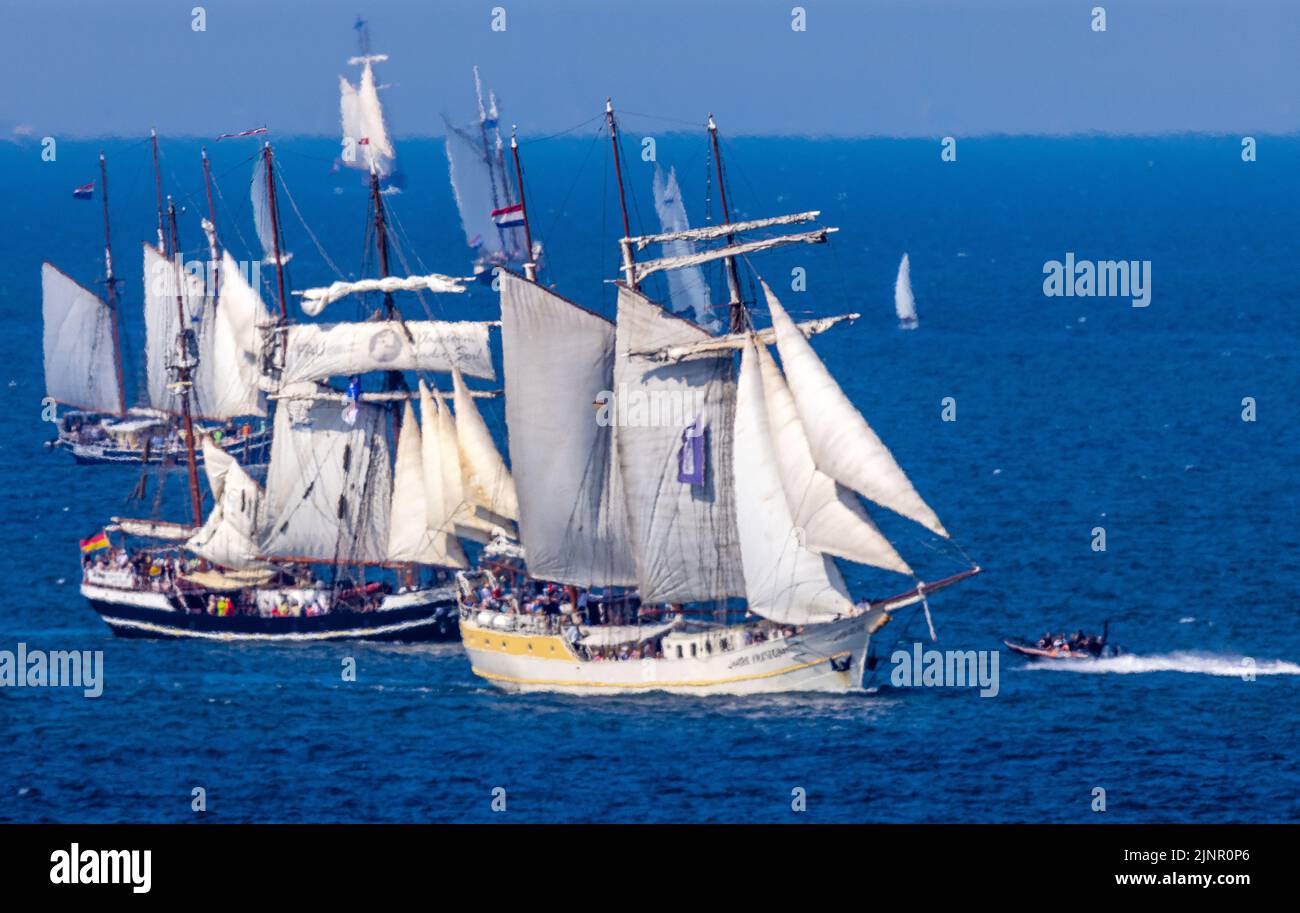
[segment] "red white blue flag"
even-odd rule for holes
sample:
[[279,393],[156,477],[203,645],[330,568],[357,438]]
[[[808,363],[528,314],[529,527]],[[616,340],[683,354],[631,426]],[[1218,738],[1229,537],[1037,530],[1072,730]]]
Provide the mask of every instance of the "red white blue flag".
[[75,199],[92,199],[94,194],[95,180],[74,189],[72,194]]
[[515,205],[493,210],[491,215],[496,225],[501,228],[506,228],[524,226],[524,205],[520,203]]

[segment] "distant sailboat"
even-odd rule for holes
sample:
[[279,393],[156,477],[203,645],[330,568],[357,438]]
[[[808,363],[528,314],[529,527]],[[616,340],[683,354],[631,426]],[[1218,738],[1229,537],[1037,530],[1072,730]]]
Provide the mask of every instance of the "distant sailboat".
[[901,329],[914,329],[918,327],[918,321],[913,293],[910,280],[910,265],[908,256],[905,252],[900,262],[895,288],[895,306]]
[[450,180],[468,245],[475,253],[475,275],[490,275],[492,267],[536,263],[540,256],[539,248],[530,249],[523,230],[525,221],[521,192],[512,186],[505,160],[504,143],[500,130],[500,117],[495,93],[489,89],[486,105],[478,67],[473,68],[478,111],[478,122],[461,127],[444,117],[447,130],[446,147]]
[[370,53],[369,34],[365,22],[357,21],[361,54],[348,60],[348,64],[362,66],[360,78],[355,86],[344,76],[339,76],[342,147],[340,159],[343,165],[369,174],[372,169],[379,175],[384,192],[396,192],[403,183],[396,161],[396,153],[389,134],[379,97],[372,64],[387,61],[387,55]]

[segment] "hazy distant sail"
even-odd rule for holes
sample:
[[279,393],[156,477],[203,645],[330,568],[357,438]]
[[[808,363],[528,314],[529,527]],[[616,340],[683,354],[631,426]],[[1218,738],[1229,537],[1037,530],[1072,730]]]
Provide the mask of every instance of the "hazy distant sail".
[[[696,323],[711,329],[717,329],[718,322],[711,313],[709,298],[709,287],[701,267],[697,265],[667,272],[670,299],[674,312],[689,314]],[[674,169],[670,168],[666,179],[661,168],[656,163],[653,182],[655,205],[663,233],[683,232],[690,228]],[[689,240],[663,241],[662,254],[665,258],[689,255],[695,252],[695,245]]]
[[387,178],[395,169],[396,156],[385,121],[371,62],[381,62],[387,59],[386,54],[352,58],[349,62],[363,66],[359,83],[355,86],[344,77],[340,77],[340,108],[342,135],[342,161],[346,166],[369,172],[372,166],[381,178]]
[[468,245],[477,252],[480,259],[524,260],[527,256],[522,228],[517,226],[501,226],[493,216],[493,212],[514,206],[518,201],[506,169],[495,94],[489,93],[489,105],[485,108],[478,71],[476,66],[474,71],[479,113],[478,123],[462,126],[446,121],[447,134],[446,143],[450,179]]
[[904,253],[900,263],[895,286],[895,300],[896,312],[901,326],[908,329],[915,328],[918,322],[914,298],[910,280],[910,266],[908,254]]

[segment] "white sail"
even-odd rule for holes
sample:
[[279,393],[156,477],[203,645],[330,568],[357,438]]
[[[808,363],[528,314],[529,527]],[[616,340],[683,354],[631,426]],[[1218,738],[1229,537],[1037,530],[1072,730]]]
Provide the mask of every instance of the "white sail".
[[712,249],[700,251],[685,255],[667,257],[635,263],[633,267],[635,278],[638,283],[654,273],[667,270],[677,270],[729,257],[734,258],[795,243],[818,244],[825,242],[829,234],[839,229],[833,228],[823,228],[807,232],[786,235],[752,241],[735,243]]
[[778,349],[816,467],[834,480],[872,501],[916,522],[942,536],[948,535],[932,509],[919,496],[904,472],[861,414],[844,393],[803,334],[799,331],[765,282],[763,287],[776,331]]
[[361,151],[364,147],[357,145],[363,134],[357,89],[346,77],[339,76],[341,125],[342,137],[341,142],[342,148],[341,159],[344,163],[353,167],[368,168],[368,164],[364,159]]
[[[637,562],[638,589],[644,602],[696,602],[744,595],[737,540],[731,435],[735,398],[732,354],[701,356],[666,366],[623,355],[629,350],[695,343],[710,338],[708,333],[621,284],[618,288],[614,398],[608,420],[615,423],[615,449],[626,500],[630,533]],[[688,435],[703,434],[703,485],[681,481],[681,461]]]
[[205,348],[209,389],[200,391],[205,407],[202,414],[214,418],[232,418],[242,416],[263,416],[267,414],[265,396],[261,389],[262,367],[264,342],[261,326],[270,322],[270,312],[258,293],[243,276],[239,266],[228,252],[223,252],[220,272],[220,292],[215,314],[208,319],[212,329],[205,334],[210,343]]
[[905,574],[911,574],[911,569],[874,524],[855,495],[816,469],[807,438],[792,395],[778,367],[766,347],[761,345],[756,348],[776,465],[795,529],[801,530],[802,544],[810,550]]
[[[403,415],[395,459],[388,543],[388,559],[393,562],[464,568],[469,565],[458,543],[444,531],[430,528],[424,464],[424,448],[421,431],[411,405],[408,400],[404,405]],[[440,489],[441,477],[434,481]]]
[[[452,496],[446,491],[448,474],[443,468],[444,450],[439,429],[440,421],[439,408],[424,380],[419,380],[419,393],[421,432],[421,462],[424,490],[423,497],[425,530],[432,541],[435,553],[441,556],[439,564],[449,567],[467,568],[469,564],[459,540],[456,536],[452,518],[460,503],[459,488]],[[459,482],[459,466],[456,465],[454,478]]]
[[[735,333],[712,337],[706,340],[685,345],[664,346],[656,349],[634,350],[626,354],[658,361],[678,361],[691,355],[742,349],[751,339],[762,345],[770,345],[775,342],[776,332],[773,327],[749,332]],[[861,315],[857,312],[800,322],[795,326],[807,337],[822,333],[845,321],[857,320]]]
[[295,324],[288,329],[282,381],[286,385],[377,371],[449,372],[455,367],[473,377],[490,380],[495,378],[488,342],[489,324],[484,322],[404,321],[366,321],[334,324]]
[[[440,525],[449,525],[457,537],[485,544],[492,541],[494,527],[500,527],[514,538],[515,530],[511,521],[504,517],[480,517],[480,510],[466,497],[457,425],[450,406],[442,402],[440,397],[431,397],[437,416],[436,430],[442,474],[443,519]],[[426,423],[426,435],[431,433]]]
[[612,427],[597,421],[594,403],[613,388],[615,328],[611,321],[583,309],[536,284],[504,271],[500,277],[503,353],[508,441],[519,504],[519,527],[530,575],[537,579],[581,586],[628,586],[636,582],[622,491],[613,456]]
[[357,147],[363,152],[359,157],[367,171],[372,165],[381,178],[389,176],[394,170],[395,154],[384,119],[370,59],[365,59],[357,91],[357,103],[360,134]]
[[206,437],[203,442],[204,469],[213,495],[214,505],[204,525],[185,545],[189,551],[222,567],[237,570],[265,567],[265,563],[256,561],[258,520],[262,497],[261,489],[234,458]]
[[782,623],[799,624],[828,621],[851,612],[852,601],[834,561],[805,547],[787,504],[771,435],[756,351],[751,344],[742,350],[741,370],[737,387],[734,432],[736,511],[748,607],[754,613]]
[[[665,237],[661,245],[664,258],[684,257],[695,253],[695,247],[692,241],[684,239],[677,233],[689,232],[689,224],[674,169],[670,169],[666,180],[660,167],[656,163],[653,182],[655,206]],[[669,297],[674,311],[689,314],[695,322],[714,331],[720,324],[711,312],[708,283],[700,266],[696,265],[668,272]]]
[[387,411],[361,404],[355,424],[348,425],[338,404],[296,402],[276,410],[273,444],[267,479],[261,541],[262,555],[290,560],[312,560],[341,563],[379,563],[387,560],[391,475],[385,430]]
[[124,407],[117,381],[117,354],[114,349],[112,322],[115,316],[105,302],[49,263],[43,263],[42,270],[43,349],[47,395],[57,402],[79,408],[121,415]]
[[639,251],[653,244],[680,240],[691,241],[699,241],[712,240],[759,229],[813,221],[820,216],[820,211],[813,210],[804,212],[737,222],[717,223],[694,229],[687,227],[670,230],[666,228],[659,234],[637,236],[627,239],[633,242]]
[[[265,159],[259,155],[256,160],[250,186],[251,208],[256,233],[263,251],[263,263],[275,264],[276,232],[275,221],[272,216],[265,164]],[[281,263],[288,263],[293,254],[282,250],[280,255]]]
[[469,502],[494,514],[513,520],[519,520],[518,500],[514,481],[493,439],[466,386],[460,370],[453,370],[454,400],[457,419],[457,435],[465,494]]
[[904,253],[900,263],[895,286],[895,302],[896,312],[901,325],[907,328],[914,328],[917,323],[917,314],[910,279],[910,267],[908,254]]

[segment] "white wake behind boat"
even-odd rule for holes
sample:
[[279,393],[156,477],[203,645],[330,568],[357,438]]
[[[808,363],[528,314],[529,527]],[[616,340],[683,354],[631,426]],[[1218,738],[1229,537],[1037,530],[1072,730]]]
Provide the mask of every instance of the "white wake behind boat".
[[[461,573],[461,636],[475,674],[507,690],[594,694],[658,691],[702,695],[802,691],[843,692],[859,688],[870,663],[870,639],[897,612],[939,591],[979,572],[977,565],[930,584],[921,582],[868,515],[861,498],[898,513],[944,539],[949,534],[815,352],[807,337],[837,324],[833,319],[796,324],[767,285],[762,284],[773,327],[757,329],[734,271],[740,256],[790,243],[823,243],[833,229],[825,228],[751,241],[736,240],[742,232],[813,220],[815,212],[732,223],[723,194],[723,224],[622,239],[623,270],[615,322],[578,306],[543,285],[503,270],[500,275],[501,327],[509,447],[517,500],[520,545],[497,554],[489,547],[477,573]],[[731,294],[732,331],[720,337],[658,305],[637,288],[645,275],[724,260]],[[863,600],[852,596],[836,558],[911,577],[912,589],[883,600]],[[633,251],[664,242],[724,240],[724,245],[637,262]],[[606,108],[616,157],[618,129]]]

